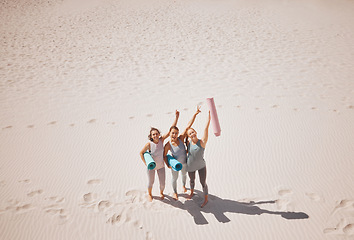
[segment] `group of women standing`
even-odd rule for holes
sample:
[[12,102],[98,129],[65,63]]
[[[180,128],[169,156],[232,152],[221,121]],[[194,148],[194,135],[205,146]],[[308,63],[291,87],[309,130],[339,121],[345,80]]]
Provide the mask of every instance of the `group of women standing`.
[[[167,157],[168,152],[182,164],[181,174],[182,176],[183,191],[187,193],[186,183],[187,171],[190,179],[190,193],[188,196],[189,199],[193,197],[194,192],[196,171],[198,171],[200,182],[203,188],[204,196],[204,201],[201,207],[204,207],[208,200],[208,187],[206,183],[206,166],[204,158],[204,152],[206,144],[208,140],[208,130],[210,123],[211,117],[209,112],[208,120],[205,128],[203,137],[199,140],[196,132],[192,127],[196,117],[200,112],[200,107],[198,106],[196,111],[185,130],[180,135],[177,125],[179,113],[176,109],[176,116],[175,120],[167,134],[161,136],[159,130],[155,128],[151,128],[150,133],[148,137],[150,141],[145,145],[140,154],[142,161],[146,164],[143,154],[147,151],[149,151],[157,166],[152,170],[147,170],[148,180],[148,200],[152,202],[152,188],[154,181],[156,171],[158,176],[160,185],[160,197],[164,199],[165,177],[165,165],[171,169],[172,175],[172,185],[174,192],[173,197],[176,201],[178,199],[177,188],[177,182],[179,171],[174,171],[169,164]],[[164,140],[170,136],[170,141],[163,146]]]

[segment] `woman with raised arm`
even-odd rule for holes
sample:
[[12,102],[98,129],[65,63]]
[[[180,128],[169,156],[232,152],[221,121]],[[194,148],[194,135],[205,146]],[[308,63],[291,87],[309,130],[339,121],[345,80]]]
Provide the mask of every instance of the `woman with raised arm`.
[[[148,181],[148,201],[152,201],[153,197],[152,196],[152,188],[155,178],[155,173],[156,171],[159,179],[160,187],[160,195],[161,199],[164,199],[164,193],[163,193],[165,186],[165,172],[163,152],[164,148],[163,143],[166,138],[170,135],[170,131],[162,136],[160,136],[160,132],[158,129],[151,127],[148,137],[150,141],[143,148],[140,153],[140,156],[144,164],[147,165],[143,155],[146,151],[149,151],[157,166],[152,170],[147,169]],[[171,126],[176,126],[178,119],[179,113],[176,109],[176,117],[174,122]]]
[[[197,132],[192,128],[187,129],[187,135],[186,142],[188,154],[187,159],[187,169],[190,180],[190,184],[191,192],[189,198],[193,198],[195,183],[195,175],[196,171],[198,171],[200,182],[203,188],[204,196],[204,201],[201,207],[203,207],[207,204],[208,200],[208,187],[206,183],[206,164],[204,158],[204,152],[206,144],[208,140],[208,129],[210,124],[211,116],[209,112],[208,120],[204,131],[204,135],[201,140],[197,138]],[[189,138],[192,140],[188,141],[188,139]]]
[[[187,156],[185,147],[184,142],[186,135],[187,130],[192,126],[196,117],[200,112],[200,106],[197,106],[197,110],[188,124],[188,125],[181,135],[179,135],[179,129],[175,126],[170,127],[170,141],[165,144],[164,150],[164,154],[165,162],[170,169],[171,167],[167,160],[167,154],[169,150],[172,156],[183,165],[181,171],[183,188],[184,192],[187,192],[186,186],[187,164]],[[177,180],[179,175],[179,171],[175,171],[171,169],[172,175],[172,186],[174,191],[173,198],[178,201],[177,186]]]

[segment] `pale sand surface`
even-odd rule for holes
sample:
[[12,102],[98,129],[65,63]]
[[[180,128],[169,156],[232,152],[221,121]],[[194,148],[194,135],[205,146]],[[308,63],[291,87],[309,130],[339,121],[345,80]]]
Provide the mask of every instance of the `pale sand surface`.
[[[66,0],[33,1],[20,0],[0,2],[0,239],[316,239],[354,239],[354,69],[354,1],[349,1],[240,1],[154,1],[130,4],[118,0],[92,1]],[[211,128],[205,155],[207,164],[210,201],[203,210],[199,206],[203,200],[199,180],[196,184],[197,195],[188,202],[183,193],[177,202],[172,200],[171,172],[166,168],[166,200],[158,200],[158,179],[154,185],[153,193],[156,197],[151,203],[146,200],[146,170],[139,157],[139,152],[146,142],[150,126],[156,126],[165,134],[173,121],[175,108],[182,112],[178,125],[183,130],[199,103],[203,108],[194,125],[200,138],[207,119],[206,97],[214,97],[222,130],[221,137],[214,137]],[[181,179],[177,184],[181,193]]]

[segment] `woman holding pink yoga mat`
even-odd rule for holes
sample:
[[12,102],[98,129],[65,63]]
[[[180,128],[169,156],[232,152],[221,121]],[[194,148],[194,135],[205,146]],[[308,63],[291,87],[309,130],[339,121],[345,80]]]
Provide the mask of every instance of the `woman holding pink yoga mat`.
[[[187,156],[186,152],[185,145],[183,144],[186,137],[186,133],[188,129],[192,126],[196,117],[200,112],[200,106],[197,106],[197,110],[188,124],[188,125],[181,135],[179,135],[179,129],[175,126],[170,127],[170,141],[165,144],[164,151],[164,158],[167,158],[168,151],[170,151],[172,156],[183,165],[181,170],[183,189],[185,193],[187,190],[185,186],[186,185],[187,165]],[[174,171],[176,170],[171,169],[172,177],[172,185],[174,192],[173,197],[176,201],[178,199],[177,188],[177,180],[179,175],[179,171]],[[167,165],[170,169],[172,167],[167,164]],[[166,164],[169,161],[165,160]]]
[[[190,186],[191,192],[189,198],[193,198],[195,183],[195,175],[196,171],[198,171],[200,182],[203,188],[204,196],[204,201],[201,207],[203,207],[207,204],[208,200],[208,187],[206,183],[206,164],[204,158],[204,152],[206,144],[208,140],[208,130],[210,123],[211,117],[210,110],[209,113],[208,120],[204,130],[204,134],[202,138],[198,140],[197,133],[192,127],[187,130],[187,135],[186,142],[188,154],[187,157],[187,169],[190,180]],[[189,138],[192,140],[188,141],[188,139]]]
[[[159,179],[160,187],[160,195],[161,199],[164,199],[164,195],[163,193],[165,186],[165,172],[163,151],[164,151],[163,143],[166,138],[170,135],[170,132],[160,136],[160,131],[157,129],[152,127],[148,136],[150,141],[144,146],[140,153],[140,156],[144,164],[147,165],[143,154],[149,151],[151,155],[157,166],[153,169],[147,169],[148,181],[148,201],[152,201],[153,197],[152,196],[152,187],[154,182],[155,176],[156,171]],[[176,109],[176,117],[174,122],[171,126],[176,126],[179,117],[179,113]]]

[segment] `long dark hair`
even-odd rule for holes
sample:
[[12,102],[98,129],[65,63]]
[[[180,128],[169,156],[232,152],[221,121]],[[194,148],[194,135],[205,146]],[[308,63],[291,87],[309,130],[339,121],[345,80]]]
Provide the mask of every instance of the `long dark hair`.
[[188,145],[189,141],[188,134],[187,133],[189,129],[190,129],[192,128],[188,128],[186,131],[185,144],[187,152],[188,150]]
[[148,139],[153,142],[153,140],[151,136],[152,131],[157,131],[160,135],[160,132],[157,128],[151,127],[149,135],[148,134]]

